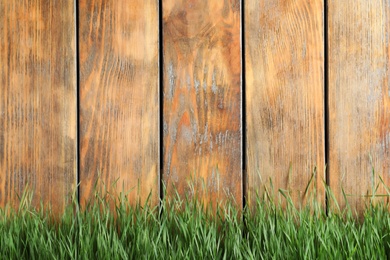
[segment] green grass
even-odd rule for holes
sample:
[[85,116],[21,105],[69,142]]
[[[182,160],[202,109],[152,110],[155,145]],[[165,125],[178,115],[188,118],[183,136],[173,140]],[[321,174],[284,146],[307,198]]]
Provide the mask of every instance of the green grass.
[[161,207],[138,206],[134,208],[127,207],[126,198],[122,198],[115,208],[115,213],[109,210],[107,200],[97,197],[95,203],[88,205],[88,210],[82,211],[77,210],[77,202],[69,208],[58,222],[53,222],[43,210],[38,211],[30,207],[31,196],[27,194],[22,199],[21,207],[17,210],[3,209],[0,214],[0,259],[7,259],[184,259],[310,259],[385,259],[390,257],[390,216],[385,205],[370,206],[364,215],[364,220],[357,221],[350,211],[326,214],[317,204],[297,211],[288,197],[281,196],[282,200],[287,200],[287,207],[283,209],[276,205],[259,199],[254,211],[247,209],[241,215],[232,207],[227,206],[223,209],[218,209],[215,215],[194,201],[187,200],[181,201],[177,200],[168,205],[163,201]]

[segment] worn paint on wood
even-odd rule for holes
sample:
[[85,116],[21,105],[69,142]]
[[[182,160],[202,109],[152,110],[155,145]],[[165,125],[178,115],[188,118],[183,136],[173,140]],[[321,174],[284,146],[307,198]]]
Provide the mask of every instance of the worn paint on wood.
[[[323,24],[324,6],[322,0],[299,0],[295,1],[285,0],[265,1],[245,0],[246,86],[247,153],[248,203],[255,202],[257,193],[261,196],[265,195],[266,189],[271,197],[280,189],[288,190],[295,203],[302,203],[316,188],[318,200],[324,202],[323,184],[325,180],[324,167],[325,162],[324,133],[324,33]],[[316,168],[316,172],[305,195],[306,189]]]
[[163,124],[164,130],[164,179],[168,194],[173,196],[175,188],[183,199],[185,195],[192,197],[195,192],[202,202],[210,202],[214,205],[225,202],[227,198],[234,199],[238,206],[242,204],[241,133],[241,76],[240,25],[240,1],[236,0],[189,1],[179,0],[165,0],[163,4],[163,68],[164,82],[163,86],[164,118]]
[[63,212],[65,205],[70,202],[71,197],[76,187],[76,148],[77,144],[76,121],[76,69],[75,12],[73,1],[48,1],[38,0],[24,1],[18,0],[12,1],[0,0],[0,185],[0,205],[3,206],[8,203],[16,207],[19,203],[19,197],[27,186],[34,191],[33,205],[39,206],[41,200],[46,206],[51,204],[54,214]]
[[159,120],[158,61],[158,0],[138,0],[134,1],[118,0],[99,0],[95,1],[79,0],[80,66],[80,146],[81,153],[80,164],[80,190],[81,202],[84,203],[93,197],[94,185],[98,178],[113,195],[118,195],[120,191],[127,192],[131,191],[127,198],[134,205],[137,201],[143,203],[151,193],[150,203],[156,204],[159,196]]
[[338,200],[341,207],[345,207],[345,202],[342,189],[346,193],[349,203],[354,210],[362,211],[365,203],[369,203],[369,199],[362,196],[372,195],[378,185],[377,194],[387,194],[379,178],[379,174],[386,184],[390,186],[390,44],[390,2],[383,0],[348,0],[344,1],[330,0],[329,5],[329,102],[329,159],[330,185]]

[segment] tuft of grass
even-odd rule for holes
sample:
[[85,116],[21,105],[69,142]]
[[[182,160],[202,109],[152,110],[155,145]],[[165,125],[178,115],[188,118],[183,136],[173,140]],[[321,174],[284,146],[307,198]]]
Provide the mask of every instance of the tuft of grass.
[[[161,201],[160,206],[152,207],[149,202],[130,207],[126,196],[122,194],[117,198],[103,194],[96,194],[93,203],[87,203],[85,210],[80,210],[76,200],[66,209],[60,220],[54,221],[50,218],[50,212],[31,207],[31,196],[27,191],[21,198],[20,207],[16,210],[9,207],[0,210],[0,259],[170,259],[315,259],[351,259],[382,259],[390,257],[390,214],[385,204],[370,205],[360,223],[349,210],[325,212],[322,206],[317,204],[315,199],[305,207],[296,208],[286,192],[279,190],[281,197],[288,203],[278,203],[257,199],[257,204],[238,212],[232,205],[227,204],[222,207],[205,207],[197,199],[177,197],[170,201]],[[335,199],[327,188],[328,198]],[[112,200],[116,202],[112,211]]]

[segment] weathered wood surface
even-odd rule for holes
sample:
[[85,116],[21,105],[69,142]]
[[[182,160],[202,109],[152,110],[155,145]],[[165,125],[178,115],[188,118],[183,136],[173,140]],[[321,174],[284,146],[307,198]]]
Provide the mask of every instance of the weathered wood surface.
[[224,1],[217,0],[205,1],[164,0],[163,5],[163,76],[163,98],[164,162],[164,171],[163,175],[168,195],[173,196],[176,190],[182,197],[186,196],[193,197],[195,192],[202,202],[222,203],[235,200],[238,206],[242,204],[242,177],[241,94],[240,1],[236,0]]
[[92,197],[95,183],[99,176],[99,180],[114,196],[122,192],[130,192],[128,199],[133,204],[139,201],[143,204],[151,192],[151,203],[156,204],[159,197],[159,128],[158,53],[158,2],[154,0],[138,0],[134,1],[118,0],[99,0],[95,1],[79,0],[79,7],[80,81],[80,149],[81,153],[80,166],[80,194],[82,204]]
[[12,1],[0,0],[0,207],[8,203],[17,208],[19,201],[19,197],[28,185],[34,191],[33,205],[39,206],[41,199],[45,206],[51,204],[54,214],[62,213],[76,187],[76,149],[77,143],[76,122],[76,72],[75,11],[73,1],[48,1],[38,0],[24,1],[18,0]]
[[[265,195],[266,189],[271,197],[280,189],[288,190],[295,203],[300,203],[304,201],[317,189],[317,199],[324,203],[323,181],[325,181],[324,166],[325,162],[324,117],[324,26],[323,20],[324,8],[323,0],[304,0],[292,1],[286,0],[264,1],[246,0],[245,4],[246,96],[248,203],[256,202],[256,192],[261,196]],[[316,172],[306,193],[306,189],[313,175],[315,167]]]
[[[387,194],[379,178],[379,174],[386,184],[390,186],[390,44],[390,2],[383,0],[368,1],[364,0],[348,0],[344,1],[330,0],[328,9],[329,17],[329,104],[329,159],[330,185],[338,200],[341,207],[345,206],[344,191],[353,210],[363,211],[364,204],[369,202],[369,198],[363,196],[372,195],[378,185],[377,194]],[[371,169],[375,169],[375,175]]]

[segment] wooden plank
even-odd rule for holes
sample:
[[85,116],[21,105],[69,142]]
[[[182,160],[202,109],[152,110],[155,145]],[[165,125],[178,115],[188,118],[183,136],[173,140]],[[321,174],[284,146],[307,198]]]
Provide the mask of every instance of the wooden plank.
[[[330,0],[328,9],[329,17],[329,114],[330,118],[329,129],[329,159],[330,185],[338,200],[341,207],[346,205],[343,194],[343,189],[353,210],[361,211],[370,200],[361,196],[372,195],[378,184],[377,194],[387,194],[379,178],[379,174],[386,184],[390,186],[390,48],[389,44],[390,34],[390,2],[385,0],[348,0],[344,1]],[[375,171],[374,176],[372,171],[373,167]]]
[[117,195],[121,192],[130,192],[128,199],[133,205],[137,202],[144,203],[151,193],[150,203],[157,204],[159,196],[159,125],[158,56],[158,2],[154,0],[138,0],[134,1],[118,0],[98,0],[94,1],[80,0],[79,5],[80,87],[80,149],[81,153],[80,164],[80,196],[82,204],[93,197],[94,185],[98,178],[113,195]]
[[50,1],[38,0],[24,1],[18,0],[12,1],[0,0],[0,144],[0,207],[8,203],[16,207],[20,204],[18,198],[28,185],[34,192],[33,205],[39,206],[41,199],[45,206],[52,204],[53,213],[61,213],[64,209],[76,187],[76,167],[77,159],[76,144],[77,140],[76,125],[76,73],[75,10],[73,1]]
[[[247,0],[245,7],[246,102],[247,142],[247,154],[248,204],[254,203],[257,198],[257,192],[261,198],[267,189],[271,197],[281,189],[288,190],[291,197],[296,204],[304,201],[317,190],[317,200],[324,202],[323,181],[325,181],[324,166],[325,162],[324,147],[324,35],[323,24],[324,6],[322,0],[299,0],[293,1],[287,0],[263,1]],[[305,196],[305,190],[310,182],[309,189]],[[316,173],[310,183],[315,167]]]
[[164,179],[168,195],[172,197],[176,190],[182,197],[187,196],[192,197],[196,194],[202,202],[212,202],[214,207],[217,203],[223,203],[230,199],[234,199],[238,206],[242,204],[242,174],[241,159],[242,155],[241,118],[241,82],[240,39],[240,1],[236,0],[224,1],[217,0],[205,1],[164,0],[163,5],[163,89],[164,169]]

